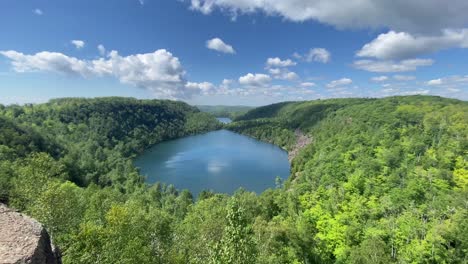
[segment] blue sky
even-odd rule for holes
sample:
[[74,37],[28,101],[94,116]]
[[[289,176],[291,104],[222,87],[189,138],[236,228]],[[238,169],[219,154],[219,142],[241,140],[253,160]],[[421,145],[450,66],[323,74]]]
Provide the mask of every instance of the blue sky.
[[167,98],[186,101],[192,104],[260,105],[287,100],[303,100],[336,97],[380,97],[401,94],[431,94],[467,100],[468,95],[468,3],[464,0],[392,1],[346,0],[261,0],[141,0],[92,1],[88,0],[41,1],[3,0],[0,5],[0,104],[42,102],[51,98],[67,97],[126,96],[141,98]]

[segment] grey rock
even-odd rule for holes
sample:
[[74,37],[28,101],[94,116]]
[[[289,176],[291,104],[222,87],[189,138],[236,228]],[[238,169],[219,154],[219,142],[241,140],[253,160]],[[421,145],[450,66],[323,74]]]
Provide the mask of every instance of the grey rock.
[[10,208],[0,203],[0,264],[21,264],[25,263],[38,264],[61,264],[61,259],[59,250],[55,248],[51,242],[50,236],[42,225],[37,221]]

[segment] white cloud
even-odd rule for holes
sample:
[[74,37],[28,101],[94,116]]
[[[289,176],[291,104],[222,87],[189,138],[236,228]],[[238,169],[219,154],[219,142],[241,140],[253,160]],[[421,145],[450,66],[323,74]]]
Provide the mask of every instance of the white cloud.
[[446,97],[449,97],[466,100],[468,95],[467,90],[468,92],[468,75],[463,76],[457,75],[454,75],[441,78],[430,80],[425,83],[427,86],[431,87],[431,94],[435,94]]
[[300,77],[294,72],[288,72],[280,78],[279,79],[292,81],[297,79]]
[[408,81],[415,80],[416,78],[415,76],[403,75],[394,75],[393,78],[394,79],[398,81]]
[[440,0],[400,0],[386,1],[364,0],[294,0],[290,1],[280,0],[191,0],[191,8],[207,15],[217,9],[233,16],[246,13],[263,12],[269,15],[279,16],[292,21],[301,21],[312,20],[342,28],[388,28],[400,31],[423,32],[437,32],[442,29],[449,28],[460,28],[468,25],[468,2],[464,0],[450,0],[449,2]]
[[233,80],[229,79],[223,79],[222,84],[221,82],[220,88],[225,89],[230,89],[231,85],[235,82]]
[[[191,9],[199,11],[205,14],[209,14],[215,10],[219,10],[235,18],[240,14],[248,14],[261,12],[271,16],[279,16],[292,21],[299,22],[311,20],[341,28],[355,28],[388,29],[388,33],[382,34],[373,41],[365,45],[357,54],[361,57],[369,57],[387,60],[400,60],[414,58],[420,55],[444,49],[455,47],[468,48],[468,15],[468,0],[451,0],[447,1],[439,0],[334,0],[293,0],[289,1],[283,0],[191,0]],[[295,58],[305,57],[296,53]]]
[[323,48],[312,48],[314,49],[310,49],[309,53],[305,56],[305,60],[309,62],[316,61],[316,62],[327,63],[330,61],[331,55],[329,51]]
[[206,47],[209,49],[211,49],[219,52],[231,54],[234,54],[235,52],[234,48],[230,45],[226,44],[224,41],[219,38],[214,38],[212,39],[207,41],[206,43]]
[[196,82],[187,82],[186,87],[186,88],[191,89],[195,92],[193,93],[197,93],[200,91],[204,94],[209,94],[215,92],[216,88],[212,83],[208,82],[194,83]]
[[[452,88],[448,88],[446,89],[450,92],[460,92],[461,90],[462,89]],[[461,98],[460,96],[459,99]],[[466,97],[466,94],[465,95]]]
[[277,68],[271,68],[273,69],[268,69],[268,70],[271,75],[280,75],[281,73],[281,69]]
[[410,83],[410,84],[403,82],[396,82],[384,84],[381,86],[384,88],[377,93],[371,96],[381,97],[382,96],[402,95],[425,94],[437,95],[445,97],[455,98],[459,99],[466,100],[467,96],[468,79],[468,75],[464,76],[454,75],[452,76],[444,77],[427,81],[423,84],[427,87],[423,89],[423,87],[415,89],[414,84]]
[[459,83],[468,84],[468,75],[464,75],[466,76],[452,76],[448,78],[447,79],[452,81],[456,83]]
[[380,34],[377,38],[362,47],[362,49],[357,52],[357,56],[362,57],[371,57],[388,60],[389,59],[404,59],[413,58],[423,54],[434,52],[439,50],[453,47],[468,48],[468,29],[463,29],[461,30],[444,30],[441,35],[430,36],[420,35],[413,35],[409,33],[390,31],[384,34]]
[[435,62],[430,59],[407,59],[409,60],[404,60],[396,62],[394,61],[387,61],[365,60],[359,60],[354,62],[353,65],[355,68],[372,72],[402,72],[415,71],[419,67],[426,66],[430,66]]
[[348,85],[352,83],[352,80],[348,78],[341,78],[343,79],[334,80],[327,84],[327,87],[330,88],[334,88],[342,86],[344,86]]
[[402,95],[424,95],[429,94],[430,90],[426,90],[418,89],[420,90],[415,90],[403,91],[398,94]]
[[[408,81],[415,80],[416,78],[415,76],[403,75],[395,75],[391,77],[393,78],[391,79],[398,81]],[[383,82],[390,81],[390,79],[389,77],[384,75],[385,76],[379,76],[373,77],[372,76],[371,81],[376,82]],[[395,83],[391,84],[387,83],[382,84],[383,87],[388,87],[392,85],[395,85]]]
[[187,89],[185,77],[185,72],[178,58],[173,56],[168,50],[161,49],[151,53],[130,55],[125,57],[120,56],[116,51],[111,51],[108,59],[101,59],[92,61],[93,68],[97,74],[109,74],[114,76],[124,83],[132,85],[146,89],[152,92],[159,97],[166,98],[186,98],[192,96],[194,93],[193,89]]
[[299,76],[294,72],[287,70],[289,69],[283,68],[272,68],[267,71],[274,77],[272,78],[283,80],[287,80],[291,81],[299,78]]
[[290,100],[304,100],[305,98],[309,99],[316,98],[321,95],[315,90],[313,90],[308,87],[301,86],[269,85],[270,84],[263,86],[247,86],[242,88],[232,89],[228,91],[223,91],[218,89],[216,94],[220,94],[234,96],[250,98],[251,97],[262,97],[270,99],[271,98],[275,98],[275,102],[279,101]]
[[143,0],[138,0],[140,4],[140,5],[144,5],[145,3],[145,1]]
[[312,87],[316,86],[316,84],[312,82],[304,82],[300,84],[302,87]]
[[292,81],[297,79],[300,77],[294,72],[293,72],[286,68],[286,67],[295,66],[297,63],[289,59],[283,60],[277,57],[273,58],[268,58],[266,62],[266,68],[271,76],[275,79],[285,80]]
[[296,52],[294,52],[292,56],[297,59],[301,59],[304,57],[302,55]]
[[239,82],[241,85],[259,87],[264,86],[271,82],[271,78],[269,75],[256,73],[257,74],[248,73],[248,74],[239,78]]
[[295,66],[296,64],[297,63],[289,59],[283,60],[277,57],[274,58],[268,58],[266,64],[268,68],[279,67],[286,67]]
[[427,85],[441,85],[442,83],[442,79],[438,78],[440,79],[434,79],[427,82]]
[[101,44],[100,43],[97,47],[98,50],[100,55],[103,56],[106,54],[106,51],[105,47]]
[[425,84],[430,85],[436,86],[441,85],[447,87],[451,87],[456,86],[460,88],[465,88],[465,90],[468,86],[468,75],[464,76],[455,75],[431,80]]
[[85,46],[85,42],[81,40],[72,40],[71,43],[78,49],[80,49],[84,47]]
[[28,72],[43,71],[60,73],[68,75],[79,75],[85,77],[87,77],[93,74],[93,69],[89,62],[83,61],[76,58],[67,56],[61,53],[43,51],[45,52],[40,52],[33,55],[28,55],[15,51],[9,50],[11,51],[0,51],[0,54],[10,59],[14,70],[18,72]]
[[43,11],[41,9],[37,8],[32,11],[35,13],[35,14],[41,16],[39,15],[43,15]]
[[387,81],[389,78],[386,76],[375,76],[377,77],[373,77],[370,79],[374,82],[380,82]]
[[203,93],[211,89],[210,83],[188,83],[185,78],[185,72],[178,58],[173,56],[168,50],[161,49],[152,53],[138,54],[126,56],[119,55],[117,51],[110,51],[108,58],[101,58],[94,60],[82,60],[59,53],[46,51],[37,53],[33,55],[28,55],[14,51],[0,51],[0,54],[10,59],[13,69],[18,72],[32,72],[37,71],[52,72],[75,76],[81,76],[86,78],[100,76],[113,76],[121,81],[120,82],[145,89],[151,92],[158,97],[163,98],[177,99],[188,98],[195,94]]

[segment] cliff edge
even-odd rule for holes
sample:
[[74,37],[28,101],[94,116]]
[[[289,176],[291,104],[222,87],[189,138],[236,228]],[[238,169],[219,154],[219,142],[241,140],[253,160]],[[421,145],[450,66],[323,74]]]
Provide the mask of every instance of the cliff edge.
[[25,263],[38,264],[60,264],[61,262],[60,255],[53,245],[47,232],[41,224],[35,220],[14,210],[9,208],[2,204],[0,204],[0,264],[21,264]]

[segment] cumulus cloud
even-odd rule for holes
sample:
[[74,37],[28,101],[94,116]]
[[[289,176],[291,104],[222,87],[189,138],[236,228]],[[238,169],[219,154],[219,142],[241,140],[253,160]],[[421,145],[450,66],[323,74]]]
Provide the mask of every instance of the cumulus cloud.
[[394,75],[393,78],[394,79],[398,81],[408,81],[415,80],[416,78],[415,76],[405,75]]
[[295,58],[298,59],[303,59],[303,56],[297,52],[295,52],[291,55]]
[[199,83],[191,82],[187,82],[186,87],[186,88],[190,89],[194,91],[194,93],[198,93],[198,91],[200,91],[204,94],[208,94],[212,93],[216,91],[216,89],[215,85],[209,82],[203,82]]
[[268,58],[266,63],[267,67],[267,68],[280,67],[286,67],[295,66],[296,64],[297,63],[289,59],[283,60],[277,57],[273,58]]
[[446,97],[449,97],[467,100],[468,75],[462,76],[456,75],[449,76],[440,78],[427,81],[425,84],[431,88],[431,94],[435,94]]
[[270,68],[272,69],[268,69],[268,71],[273,78],[283,80],[287,80],[291,81],[299,78],[299,76],[294,72],[287,70],[289,69],[283,68]]
[[226,44],[224,41],[219,38],[214,38],[212,39],[207,41],[206,43],[206,47],[209,49],[224,53],[232,54],[236,53],[235,52],[234,48],[230,45]]
[[213,86],[208,83],[189,83],[185,78],[185,72],[178,58],[173,56],[168,50],[161,49],[152,53],[138,54],[126,56],[119,55],[117,51],[111,51],[107,57],[102,57],[95,60],[81,60],[74,57],[70,57],[61,53],[44,51],[32,55],[28,55],[15,51],[0,51],[0,54],[10,59],[13,69],[18,72],[30,72],[39,71],[52,72],[75,76],[80,76],[88,78],[98,76],[113,76],[118,79],[123,83],[148,90],[160,98],[180,99],[187,98],[196,94],[211,92]]
[[235,82],[233,80],[229,79],[223,79],[222,84],[221,82],[220,88],[225,89],[230,89],[231,85]]
[[191,0],[191,8],[209,15],[215,8],[233,16],[246,13],[263,12],[269,15],[279,16],[292,21],[301,21],[312,20],[342,28],[388,28],[399,31],[416,32],[438,32],[443,29],[450,28],[462,28],[468,24],[468,2],[464,0],[450,0],[450,2],[438,0],[400,0],[386,1],[364,0],[330,0],[326,1],[312,0],[296,0],[292,1],[270,0]]
[[105,47],[101,44],[100,43],[97,47],[98,50],[100,55],[103,56],[106,54],[106,51]]
[[357,52],[357,56],[362,57],[371,57],[379,59],[391,60],[394,59],[404,59],[413,58],[423,54],[434,52],[439,50],[453,47],[468,48],[468,29],[456,30],[449,30],[447,29],[443,31],[441,35],[428,36],[422,35],[415,35],[405,32],[400,32],[390,31],[384,34],[380,34],[377,38],[362,47],[362,49]]
[[39,16],[43,15],[43,11],[41,9],[37,8],[33,10],[34,14],[39,15]]
[[399,94],[402,95],[424,95],[429,94],[430,90],[427,90],[419,89],[417,90],[402,91],[401,90]]
[[348,78],[341,78],[343,79],[334,80],[327,84],[327,87],[330,88],[334,88],[342,86],[344,86],[348,85],[352,83],[352,80]]
[[[367,28],[376,29],[390,29],[388,33],[382,34],[373,41],[365,45],[357,54],[361,57],[369,57],[387,60],[399,60],[415,58],[419,55],[453,47],[467,48],[468,22],[468,0],[450,0],[449,2],[440,0],[396,0],[392,1],[358,0],[290,0],[190,0],[191,9],[199,11],[205,14],[211,14],[215,9],[235,17],[242,14],[249,14],[259,12],[272,16],[279,16],[291,21],[299,22],[311,20],[330,25],[342,29],[346,28],[357,29]],[[303,56],[296,53],[296,58]]]
[[18,72],[28,72],[43,71],[60,73],[68,75],[79,75],[85,77],[91,76],[94,71],[92,65],[88,62],[80,60],[76,58],[67,56],[61,53],[43,51],[45,52],[40,52],[33,55],[28,55],[15,51],[12,50],[8,51],[0,51],[0,54],[10,59],[14,70]]
[[440,79],[434,79],[427,82],[427,85],[441,85],[442,83],[442,79],[438,78]]
[[427,85],[434,86],[454,87],[462,88],[466,89],[466,88],[468,84],[468,75],[464,76],[454,75],[453,76],[449,76],[447,77],[430,80],[426,83]]
[[316,86],[316,84],[312,82],[304,82],[300,84],[302,87],[312,87]]
[[248,74],[239,78],[239,83],[242,85],[248,86],[259,87],[265,86],[269,83],[271,82],[271,78],[269,75],[257,73],[256,74],[248,73]]
[[330,61],[331,55],[329,51],[323,48],[312,48],[314,49],[310,49],[309,53],[305,56],[305,60],[309,62],[315,61],[316,62],[327,63]]
[[320,96],[317,90],[310,89],[310,87],[304,87],[300,85],[295,86],[283,85],[266,85],[259,87],[245,87],[237,89],[232,89],[226,94],[249,98],[249,97],[258,96],[263,97],[268,100],[273,99],[275,100],[271,102],[273,102],[288,100],[300,100],[316,98]]
[[81,40],[72,40],[71,43],[78,49],[80,49],[84,47],[85,46],[85,42]]
[[372,77],[371,80],[375,82],[380,82],[387,81],[389,78],[386,76],[375,76],[377,77]]
[[92,62],[94,71],[99,74],[109,74],[114,76],[124,83],[149,90],[159,97],[168,98],[185,98],[190,97],[194,91],[186,88],[185,72],[178,58],[173,56],[168,50],[161,49],[151,53],[131,55],[125,57],[121,56],[115,51],[110,51],[109,58],[96,60]]
[[435,62],[431,59],[409,59],[405,60],[399,61],[384,60],[386,61],[370,60],[358,60],[353,63],[353,65],[355,68],[371,72],[379,72],[383,73],[388,72],[402,72],[415,71],[419,67],[426,66],[430,66]]
[[386,96],[401,95],[424,94],[438,95],[440,96],[460,99],[465,100],[467,99],[466,87],[468,86],[468,75],[464,76],[454,75],[452,76],[442,77],[424,82],[425,87],[415,89],[414,84],[410,84],[403,82],[396,82],[389,84],[382,85],[383,89],[379,91],[381,93],[373,96]]

